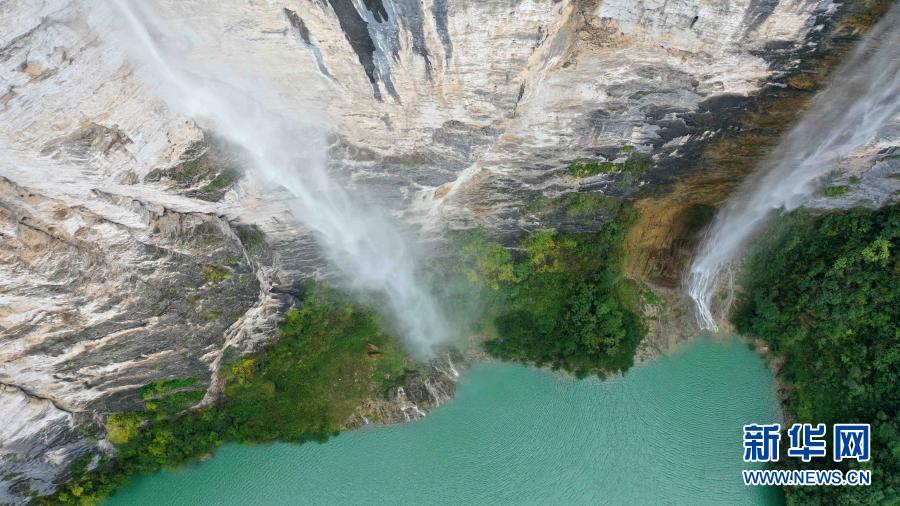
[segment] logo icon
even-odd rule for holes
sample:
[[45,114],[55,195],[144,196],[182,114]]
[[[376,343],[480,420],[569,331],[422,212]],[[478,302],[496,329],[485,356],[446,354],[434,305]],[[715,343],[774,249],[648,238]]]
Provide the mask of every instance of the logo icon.
[[777,424],[758,424],[744,425],[743,430],[744,462],[777,462],[779,458],[779,444],[781,436],[780,432],[781,426]]
[[838,462],[846,459],[861,462],[867,462],[870,458],[870,424],[834,424],[833,445],[833,461]]
[[826,424],[820,423],[814,427],[808,423],[802,424],[794,423],[788,432],[790,440],[790,447],[787,451],[788,457],[799,457],[805,462],[810,462],[812,457],[823,457],[827,455],[826,442],[824,438],[826,434]]

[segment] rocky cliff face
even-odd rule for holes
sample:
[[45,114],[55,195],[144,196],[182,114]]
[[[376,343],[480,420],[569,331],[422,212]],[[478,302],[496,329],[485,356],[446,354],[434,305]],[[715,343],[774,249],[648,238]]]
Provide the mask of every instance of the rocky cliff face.
[[[183,38],[163,40],[207,72],[236,72],[260,84],[258,100],[279,106],[285,114],[317,118],[331,134],[330,158],[335,171],[401,218],[430,232],[482,224],[500,234],[515,234],[543,223],[528,203],[574,190],[634,195],[663,191],[702,169],[696,162],[704,147],[729,134],[734,108],[774,90],[804,87],[794,79],[847,12],[829,0],[742,0],[726,2],[690,0],[322,0],[260,1],[164,0],[154,10]],[[265,187],[242,169],[202,123],[172,112],[158,96],[152,76],[131,58],[118,15],[105,3],[73,0],[13,0],[0,3],[0,409],[0,503],[51,491],[75,459],[104,445],[103,414],[141,406],[135,389],[157,379],[194,376],[216,396],[216,371],[226,350],[247,351],[273,336],[279,314],[299,280],[320,275],[322,266],[313,243],[284,206],[285,191]],[[574,159],[620,160],[626,147],[649,158],[641,178],[622,185],[622,173],[573,179],[567,167]],[[886,151],[882,145],[856,164],[863,173]]]

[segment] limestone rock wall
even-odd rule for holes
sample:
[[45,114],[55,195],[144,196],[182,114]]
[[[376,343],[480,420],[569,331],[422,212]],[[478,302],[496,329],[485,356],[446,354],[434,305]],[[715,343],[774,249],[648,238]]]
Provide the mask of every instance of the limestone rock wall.
[[[541,225],[540,218],[526,211],[528,201],[572,191],[631,192],[646,186],[664,190],[677,177],[692,170],[696,147],[723,133],[719,112],[733,100],[781,87],[842,13],[831,0],[318,0],[158,0],[151,7],[179,35],[162,41],[206,73],[229,72],[259,84],[257,100],[328,130],[333,171],[395,215],[430,232],[481,224],[503,233]],[[8,0],[0,3],[0,408],[0,502],[21,501],[31,492],[48,494],[80,455],[104,449],[103,420],[106,413],[141,406],[135,389],[158,378],[195,377],[216,396],[216,371],[227,349],[248,350],[274,336],[278,315],[299,279],[321,275],[322,263],[306,232],[286,210],[280,189],[267,187],[214,153],[216,141],[201,119],[175,114],[158,95],[152,74],[132,58],[122,20],[109,3],[84,0]],[[624,189],[608,174],[577,180],[568,174],[568,164],[579,157],[614,160],[626,145],[652,160],[646,179]]]

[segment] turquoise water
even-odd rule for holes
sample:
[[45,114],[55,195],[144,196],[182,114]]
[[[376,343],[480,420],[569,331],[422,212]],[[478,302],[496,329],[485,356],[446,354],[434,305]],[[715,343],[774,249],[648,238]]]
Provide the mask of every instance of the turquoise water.
[[722,343],[701,339],[673,355],[634,368],[624,376],[603,382],[595,379],[576,381],[545,371],[508,364],[480,364],[462,378],[458,398],[418,423],[387,427],[372,427],[340,435],[324,444],[246,446],[226,445],[209,461],[138,479],[113,497],[109,504],[379,504],[383,503],[574,504],[773,504],[781,499],[775,490],[745,487],[741,482],[742,459],[741,425],[777,419],[774,379],[762,362],[745,344],[735,341]]

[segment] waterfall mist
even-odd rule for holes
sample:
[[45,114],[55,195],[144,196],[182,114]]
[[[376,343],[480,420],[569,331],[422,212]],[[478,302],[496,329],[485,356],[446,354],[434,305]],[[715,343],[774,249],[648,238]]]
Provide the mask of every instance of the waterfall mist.
[[128,38],[123,38],[134,58],[151,73],[162,97],[173,109],[195,120],[241,150],[249,171],[263,180],[286,189],[294,197],[288,203],[291,213],[313,233],[324,255],[351,288],[364,292],[380,294],[388,316],[395,320],[410,352],[421,358],[428,358],[449,336],[448,326],[432,294],[417,277],[419,262],[416,246],[382,211],[362,204],[363,199],[350,193],[328,174],[325,131],[313,119],[289,118],[253,99],[262,83],[247,81],[255,76],[213,77],[200,74],[197,69],[190,69],[174,54],[168,53],[158,39],[177,35],[147,9],[145,2],[114,0],[116,15],[122,19]]
[[[774,210],[792,210],[799,206],[818,188],[825,176],[837,168],[839,162],[874,139],[882,129],[900,110],[900,7],[894,6],[872,30],[834,74],[829,84],[815,99],[812,107],[763,163],[762,171],[742,184],[731,201],[720,211],[706,235],[687,275],[687,292],[697,305],[697,317],[701,328],[718,332],[711,301],[719,288],[723,272],[730,270],[730,264]],[[722,309],[727,312],[728,300]]]

